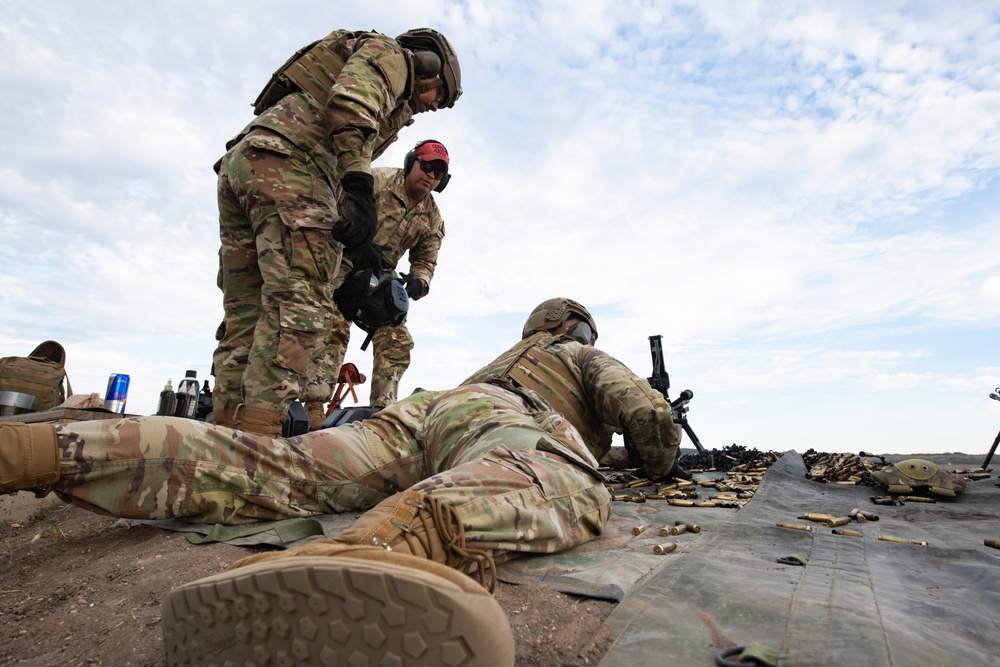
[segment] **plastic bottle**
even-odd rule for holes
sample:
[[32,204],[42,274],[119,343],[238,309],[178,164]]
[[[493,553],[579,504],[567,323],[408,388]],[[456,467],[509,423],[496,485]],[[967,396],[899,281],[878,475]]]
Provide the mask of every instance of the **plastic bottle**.
[[161,391],[158,405],[156,415],[163,416],[171,416],[174,414],[176,399],[176,395],[173,389],[172,383],[172,379],[168,379],[164,387],[163,391]]
[[175,416],[194,419],[197,411],[199,391],[199,384],[195,370],[187,370],[185,376],[178,385],[176,407],[174,413]]

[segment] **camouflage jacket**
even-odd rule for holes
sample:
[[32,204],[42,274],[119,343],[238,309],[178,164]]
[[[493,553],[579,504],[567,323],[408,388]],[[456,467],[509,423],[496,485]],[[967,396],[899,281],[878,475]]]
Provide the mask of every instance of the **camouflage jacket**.
[[295,93],[287,96],[255,118],[227,147],[228,149],[254,128],[264,128],[284,137],[313,158],[332,182],[338,182],[345,173],[356,171],[371,173],[371,160],[377,157],[394,141],[399,130],[412,122],[412,111],[409,107],[412,62],[394,39],[375,32],[360,33],[338,30],[327,36],[324,41],[339,42],[339,47],[352,53],[341,70],[326,100],[317,100],[307,93]]
[[610,449],[612,431],[628,432],[635,442],[651,475],[658,477],[668,474],[679,452],[682,430],[672,421],[670,404],[643,379],[631,372],[624,364],[597,348],[542,332],[525,338],[461,384],[494,383],[529,397],[549,409],[560,413],[577,428],[595,459],[600,460]]
[[407,251],[411,276],[420,278],[429,284],[434,274],[438,255],[445,232],[444,222],[432,194],[411,205],[404,189],[404,171],[399,168],[377,168],[372,170],[375,181],[375,192],[378,215],[378,225],[374,242],[386,248],[382,255],[395,267],[403,253]]

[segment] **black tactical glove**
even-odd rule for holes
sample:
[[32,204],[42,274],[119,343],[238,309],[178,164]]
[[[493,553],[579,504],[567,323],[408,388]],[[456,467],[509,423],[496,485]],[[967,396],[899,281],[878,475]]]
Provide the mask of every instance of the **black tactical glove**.
[[392,264],[388,262],[384,255],[385,247],[371,242],[369,242],[360,247],[353,248],[349,254],[354,271],[369,269],[377,275],[381,276],[386,270],[390,270],[394,268]]
[[405,289],[409,297],[414,300],[417,300],[428,294],[429,288],[427,282],[420,278],[414,277],[407,277],[405,285]]
[[371,175],[361,172],[347,172],[340,181],[344,192],[340,208],[341,222],[332,232],[333,238],[344,245],[349,250],[353,250],[371,242],[375,234],[377,222],[377,215],[373,192],[374,180]]

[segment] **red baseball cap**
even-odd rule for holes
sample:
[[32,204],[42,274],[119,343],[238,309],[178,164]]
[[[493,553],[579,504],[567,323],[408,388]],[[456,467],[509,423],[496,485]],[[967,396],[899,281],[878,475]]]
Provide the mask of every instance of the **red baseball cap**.
[[449,155],[447,150],[444,145],[436,141],[426,141],[414,149],[414,154],[418,157],[427,162],[438,160],[443,161],[447,166],[449,163]]

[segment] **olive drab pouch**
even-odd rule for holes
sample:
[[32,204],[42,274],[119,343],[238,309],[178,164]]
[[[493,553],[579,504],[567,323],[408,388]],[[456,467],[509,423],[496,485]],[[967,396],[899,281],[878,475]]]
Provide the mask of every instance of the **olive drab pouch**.
[[952,497],[963,491],[968,483],[962,476],[943,470],[939,465],[924,459],[915,458],[906,460],[871,473],[874,480],[891,493],[908,494],[918,491],[926,491],[939,496]]
[[62,345],[52,340],[40,344],[26,357],[8,357],[0,358],[0,390],[27,394],[35,397],[31,407],[31,411],[44,411],[62,403],[72,391],[65,369],[66,354]]

